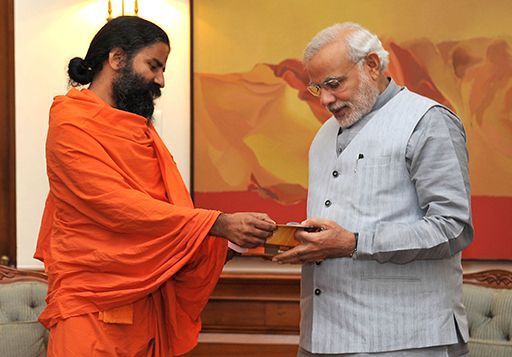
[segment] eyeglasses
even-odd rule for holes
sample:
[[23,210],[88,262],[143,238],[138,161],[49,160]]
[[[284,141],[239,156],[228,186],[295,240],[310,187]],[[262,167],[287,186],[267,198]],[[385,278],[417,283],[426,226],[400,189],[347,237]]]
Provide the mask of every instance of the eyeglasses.
[[337,77],[328,77],[321,83],[312,83],[307,86],[307,90],[314,96],[316,97],[320,96],[322,89],[326,90],[330,92],[334,92],[338,90],[343,88],[343,86],[346,82],[347,76],[352,70],[362,59],[361,58],[351,66],[351,67],[344,75]]

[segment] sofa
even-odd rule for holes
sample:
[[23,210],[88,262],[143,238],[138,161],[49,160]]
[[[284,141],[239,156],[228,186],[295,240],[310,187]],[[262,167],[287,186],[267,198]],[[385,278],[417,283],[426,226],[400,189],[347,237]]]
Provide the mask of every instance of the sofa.
[[512,272],[503,270],[489,270],[476,273],[464,275],[463,294],[463,302],[466,308],[468,318],[470,339],[469,343],[470,357],[512,357]]
[[47,282],[46,275],[42,273],[30,272],[25,272],[3,266],[0,266],[0,357],[37,357],[46,356],[47,336],[47,330],[38,322],[37,318],[45,306],[45,300],[47,288]]
[[[463,294],[463,302],[466,307],[468,317],[470,338],[469,347],[471,357],[512,357],[512,272],[503,270],[488,270],[464,275]],[[0,357],[35,357],[46,356],[47,332],[41,324],[37,321],[37,317],[45,306],[45,299],[47,287],[46,275],[42,273],[20,271],[15,269],[0,266]]]

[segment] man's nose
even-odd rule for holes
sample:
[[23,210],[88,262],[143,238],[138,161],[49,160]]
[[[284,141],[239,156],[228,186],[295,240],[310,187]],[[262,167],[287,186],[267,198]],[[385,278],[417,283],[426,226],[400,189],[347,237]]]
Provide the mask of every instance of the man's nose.
[[165,84],[165,80],[164,77],[163,72],[161,72],[155,77],[154,81],[158,86],[159,84],[160,88],[164,88]]
[[336,101],[336,97],[328,90],[322,89],[320,93],[320,101],[323,106],[326,106]]

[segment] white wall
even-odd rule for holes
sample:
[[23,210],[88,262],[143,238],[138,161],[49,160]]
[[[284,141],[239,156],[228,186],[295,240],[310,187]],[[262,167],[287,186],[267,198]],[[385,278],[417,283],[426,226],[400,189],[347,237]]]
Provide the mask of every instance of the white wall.
[[[42,267],[40,263],[32,258],[35,248],[41,217],[48,188],[45,166],[44,148],[48,119],[48,112],[53,96],[63,94],[67,91],[66,71],[68,60],[75,56],[84,57],[92,37],[104,23],[107,15],[105,0],[15,0],[15,28],[16,144],[17,226],[17,256],[18,266],[24,268]],[[172,50],[167,64],[166,77],[166,86],[156,108],[161,112],[161,121],[156,125],[177,163],[186,183],[190,180],[190,21],[188,0],[139,0],[139,15],[160,25],[170,36]]]

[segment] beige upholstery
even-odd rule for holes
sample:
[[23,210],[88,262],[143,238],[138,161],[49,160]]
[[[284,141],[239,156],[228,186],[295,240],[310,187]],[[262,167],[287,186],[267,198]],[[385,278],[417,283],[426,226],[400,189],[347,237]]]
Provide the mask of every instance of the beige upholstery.
[[30,273],[23,273],[16,270],[0,266],[0,356],[5,357],[23,357],[46,356],[47,335],[47,331],[37,320],[38,316],[45,306],[45,298],[47,289],[47,285],[44,274]]
[[471,357],[512,357],[512,272],[494,270],[469,275],[465,275],[465,284],[463,284],[463,302],[466,308],[468,318],[470,339],[469,348]]

